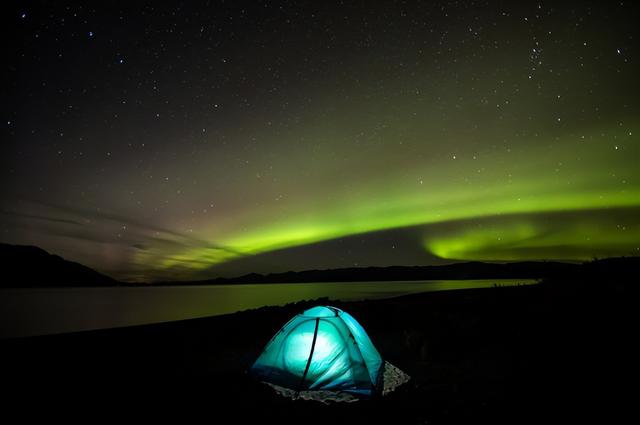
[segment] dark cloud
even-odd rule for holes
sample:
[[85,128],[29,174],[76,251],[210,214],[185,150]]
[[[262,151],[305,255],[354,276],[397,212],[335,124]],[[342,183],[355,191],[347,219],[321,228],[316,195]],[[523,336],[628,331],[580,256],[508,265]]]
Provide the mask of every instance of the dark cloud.
[[38,220],[46,221],[54,223],[68,224],[81,226],[82,224],[81,222],[69,219],[53,217],[41,216],[30,214],[16,212],[4,211],[0,210],[0,214],[7,216],[11,218],[21,219]]

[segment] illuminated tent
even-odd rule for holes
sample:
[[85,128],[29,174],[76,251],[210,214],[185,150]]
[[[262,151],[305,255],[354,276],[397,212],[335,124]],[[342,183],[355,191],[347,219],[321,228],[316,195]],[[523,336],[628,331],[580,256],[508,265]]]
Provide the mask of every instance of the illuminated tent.
[[319,306],[307,310],[291,319],[270,341],[252,367],[251,372],[257,379],[296,391],[311,390],[335,390],[365,396],[381,392],[381,376],[384,370],[383,361],[364,329],[351,315],[335,307]]

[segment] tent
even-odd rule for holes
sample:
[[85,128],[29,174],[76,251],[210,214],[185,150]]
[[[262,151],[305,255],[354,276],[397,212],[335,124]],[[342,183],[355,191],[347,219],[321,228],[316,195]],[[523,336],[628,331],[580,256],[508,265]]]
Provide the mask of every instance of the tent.
[[262,381],[299,392],[305,390],[328,390],[341,391],[366,397],[381,392],[381,376],[384,372],[383,361],[364,329],[351,315],[337,308],[328,306],[316,306],[297,315],[287,323],[275,334],[251,368],[252,375]]

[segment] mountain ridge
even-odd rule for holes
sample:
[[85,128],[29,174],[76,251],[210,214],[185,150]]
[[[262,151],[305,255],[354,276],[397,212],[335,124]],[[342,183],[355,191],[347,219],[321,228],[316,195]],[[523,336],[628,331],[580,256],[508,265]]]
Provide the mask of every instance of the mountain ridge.
[[508,263],[489,263],[474,261],[442,265],[422,266],[375,266],[329,269],[316,269],[300,271],[293,271],[265,274],[251,273],[237,277],[208,279],[195,281],[164,281],[154,282],[153,285],[211,285],[249,283],[291,283],[336,282],[425,280],[504,279],[539,279],[563,275],[579,269],[581,263],[569,263],[545,261],[531,261]]
[[441,280],[508,279],[532,279],[565,278],[573,279],[605,268],[610,271],[616,269],[629,271],[634,268],[640,269],[640,257],[614,257],[582,263],[576,263],[549,261],[531,261],[496,263],[490,263],[477,261],[425,266],[376,266],[279,272],[267,274],[252,273],[230,278],[218,278],[190,281],[122,282],[100,273],[84,265],[64,259],[35,246],[0,243],[0,267],[11,278],[2,280],[0,288],[133,286],[138,287],[206,285],[333,282],[400,281]]

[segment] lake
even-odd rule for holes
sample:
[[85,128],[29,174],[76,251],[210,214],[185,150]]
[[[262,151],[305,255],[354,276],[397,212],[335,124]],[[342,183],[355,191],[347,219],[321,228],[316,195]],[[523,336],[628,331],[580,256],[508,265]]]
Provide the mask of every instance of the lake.
[[386,298],[422,292],[490,287],[496,285],[533,284],[536,280],[524,279],[493,279],[489,280],[450,280],[428,281],[302,283],[268,284],[242,284],[207,286],[125,287],[85,288],[46,288],[0,289],[0,338],[41,335],[163,322],[226,314],[267,305],[283,305],[287,303],[324,297],[345,301]]

